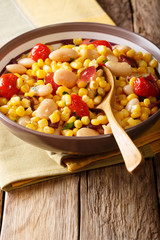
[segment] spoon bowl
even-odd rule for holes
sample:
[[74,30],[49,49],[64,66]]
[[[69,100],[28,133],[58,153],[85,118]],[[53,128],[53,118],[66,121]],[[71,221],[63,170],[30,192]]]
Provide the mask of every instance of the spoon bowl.
[[140,166],[143,161],[143,159],[142,155],[139,150],[130,138],[125,131],[119,124],[115,118],[112,109],[111,104],[112,106],[112,101],[114,97],[115,86],[115,82],[112,74],[108,68],[104,67],[103,67],[107,80],[109,83],[111,87],[109,94],[105,97],[103,101],[97,106],[97,109],[100,109],[104,111],[108,118],[112,132],[120,150],[124,160],[127,170],[131,173],[132,173]]

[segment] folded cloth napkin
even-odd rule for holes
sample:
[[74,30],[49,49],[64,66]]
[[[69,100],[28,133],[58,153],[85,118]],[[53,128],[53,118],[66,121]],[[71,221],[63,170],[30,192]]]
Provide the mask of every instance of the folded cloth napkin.
[[[0,186],[2,190],[8,191],[35,183],[72,173],[111,165],[123,162],[122,158],[119,151],[91,156],[73,156],[66,154],[57,154],[40,149],[24,142],[11,134],[5,127],[0,124]],[[104,11],[100,7],[95,0],[72,0],[68,1],[64,0],[59,1],[53,0],[52,1],[46,0],[47,1],[40,0],[36,1],[28,0],[16,0],[12,1],[8,0],[4,1],[0,0],[1,5],[0,12],[1,27],[0,44],[2,45],[16,36],[33,28],[60,22],[83,21],[87,21],[105,23],[114,25],[114,23]],[[153,157],[155,153],[160,152],[160,119],[155,125],[134,141],[140,148],[140,150],[145,158],[149,157]],[[7,18],[10,14],[14,15],[14,18]]]

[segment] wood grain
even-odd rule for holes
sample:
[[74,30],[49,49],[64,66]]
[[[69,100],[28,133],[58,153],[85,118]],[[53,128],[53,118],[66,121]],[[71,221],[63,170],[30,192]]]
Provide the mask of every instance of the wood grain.
[[5,209],[2,233],[1,240],[26,240],[30,239],[35,240],[54,240],[52,239],[61,240],[77,240],[79,231],[78,226],[79,226],[78,207],[79,185],[79,175],[72,175],[74,176],[64,177],[36,185],[12,192],[6,194]]
[[145,167],[140,171],[141,178],[132,176],[128,173],[123,165],[100,169],[88,172],[88,176],[86,173],[82,173],[81,184],[81,207],[80,238],[82,240],[86,239],[103,240],[121,239],[126,240],[139,240],[143,239],[147,240],[160,239],[160,234],[159,230],[160,222],[158,214],[157,196],[155,189],[154,174],[151,160],[146,162]]
[[154,42],[156,45],[160,47],[160,36],[159,32],[160,26],[160,13],[159,15],[160,7],[160,0],[138,0],[140,1],[135,0],[131,0],[132,7],[133,11],[133,30],[141,35]]
[[129,30],[133,30],[132,19],[132,12],[129,0],[120,0],[122,1],[116,0],[97,0],[97,1],[100,5],[105,11],[112,19],[115,23],[116,25]]

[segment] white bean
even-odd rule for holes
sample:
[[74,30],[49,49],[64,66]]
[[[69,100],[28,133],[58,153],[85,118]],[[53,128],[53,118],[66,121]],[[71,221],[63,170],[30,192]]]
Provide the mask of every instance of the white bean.
[[88,53],[87,58],[91,60],[96,59],[101,55],[95,50],[93,49],[88,49]]
[[35,115],[36,117],[48,119],[51,114],[56,110],[57,110],[57,105],[54,101],[53,99],[44,99],[40,104],[36,111],[35,110]]
[[111,61],[118,62],[118,58],[113,54],[108,54],[106,58],[107,58],[107,60]]
[[69,88],[71,88],[75,86],[76,85],[77,77],[74,73],[68,70],[64,69],[59,69],[55,72],[54,77],[54,79],[55,83],[59,85],[63,85]]
[[6,68],[9,72],[14,73],[22,74],[26,73],[27,69],[27,67],[26,69],[23,65],[19,64],[10,64],[6,66]]
[[107,65],[105,66],[109,68],[113,75],[118,76],[116,77],[123,76],[123,77],[130,76],[132,73],[132,68],[129,64],[125,62],[120,62],[108,61],[104,64]]
[[23,58],[19,60],[18,63],[19,64],[20,64],[27,68],[31,68],[32,66],[35,62],[33,59],[29,58]]
[[53,89],[50,85],[37,85],[37,86],[30,89],[30,92],[35,92],[33,93],[37,96],[41,96],[40,97],[46,96],[52,93]]
[[125,52],[125,53],[131,49],[129,46],[117,45],[113,46],[113,49],[116,49],[120,51]]
[[129,84],[127,84],[127,85],[123,87],[123,89],[126,95],[129,95],[133,93],[134,91],[133,90],[133,86],[132,86]]
[[83,127],[85,128],[82,128],[77,131],[77,135],[75,135],[79,137],[84,136],[93,136],[100,135],[97,131],[93,129],[87,128]]
[[30,120],[30,117],[28,116],[22,116],[24,117],[20,117],[17,122],[19,124],[23,126],[26,126]]
[[136,98],[131,99],[127,104],[126,107],[125,107],[127,111],[131,112],[133,106],[139,104],[139,100]]
[[51,60],[63,62],[66,61],[71,61],[71,59],[74,59],[78,57],[78,53],[73,49],[67,48],[61,48],[63,49],[58,49],[50,53],[49,57]]

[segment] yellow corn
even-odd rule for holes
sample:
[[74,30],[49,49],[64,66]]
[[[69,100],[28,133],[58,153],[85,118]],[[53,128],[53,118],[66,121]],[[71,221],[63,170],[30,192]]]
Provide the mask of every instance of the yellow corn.
[[48,122],[47,119],[42,119],[38,121],[38,126],[39,128],[43,128],[47,126],[48,126]]
[[72,123],[76,121],[76,117],[74,116],[73,116],[69,118],[67,122],[68,123]]
[[21,101],[22,106],[25,108],[31,107],[30,106],[30,100],[29,100],[25,98],[24,97]]
[[41,69],[37,70],[36,75],[36,76],[41,79],[45,78],[46,74],[46,72],[44,70]]
[[57,110],[53,112],[54,113],[49,116],[49,117],[52,123],[56,123],[60,121],[60,112]]
[[94,101],[91,99],[89,99],[88,103],[87,101],[87,106],[90,108],[94,108]]
[[63,102],[64,100],[65,105],[68,105],[66,106],[71,105],[71,96],[68,94],[64,94],[62,97]]
[[143,60],[148,63],[149,62],[151,61],[152,57],[153,56],[149,53],[147,52],[143,54]]
[[34,124],[30,123],[31,124],[27,124],[26,127],[33,130],[36,130],[36,126]]
[[75,45],[80,45],[82,42],[82,38],[75,38],[74,37],[73,42]]
[[62,134],[65,136],[73,136],[74,134],[73,130],[68,129],[66,130],[62,130]]
[[106,115],[100,115],[96,117],[98,118],[96,119],[100,120],[100,124],[107,124],[108,123],[108,119]]
[[55,131],[54,128],[47,126],[45,126],[43,130],[44,132],[45,133],[50,134],[54,134]]
[[133,94],[129,94],[127,97],[128,102],[129,101],[134,98],[138,98],[138,97],[135,93],[131,93]]
[[75,120],[74,124],[75,128],[79,128],[78,129],[82,127],[82,121],[80,120]]
[[80,88],[85,88],[87,86],[87,82],[83,81],[81,81],[77,83],[77,86]]
[[20,103],[20,97],[16,96],[17,97],[12,97],[10,100],[12,105],[20,105],[21,101]]
[[8,105],[4,105],[0,107],[0,112],[4,113],[2,114],[7,114],[9,109],[9,106]]
[[129,57],[133,57],[135,54],[135,50],[133,49],[129,49],[131,50],[127,51],[126,55]]
[[133,86],[134,81],[136,78],[137,77],[132,77],[129,82],[130,85]]
[[85,88],[80,88],[78,92],[78,95],[82,97],[83,95],[87,95],[88,94],[88,90]]
[[157,60],[153,59],[149,62],[149,66],[155,68],[157,68],[158,64]]
[[69,95],[70,93],[70,89],[68,89],[68,88],[64,86],[60,86],[60,88],[59,86],[56,92],[56,94],[60,96],[61,98],[65,91],[66,94],[66,91]]
[[107,53],[107,47],[102,45],[99,45],[97,48],[98,53],[102,55],[106,55]]
[[18,89],[20,89],[24,83],[24,81],[22,77],[19,77],[17,80],[17,81],[16,85]]
[[88,125],[90,122],[90,120],[88,116],[83,116],[81,119],[82,124],[84,125]]
[[102,100],[102,96],[99,95],[97,96],[93,99],[95,105],[101,104],[100,103]]
[[89,67],[89,63],[92,61],[90,59],[86,59],[83,64],[84,67]]
[[94,125],[99,125],[101,123],[99,119],[91,119],[91,124]]
[[22,88],[20,88],[23,93],[29,92],[29,88],[30,89],[28,84],[25,84],[20,87]]
[[74,61],[70,63],[71,67],[75,69],[79,69],[82,68],[82,63],[77,61]]
[[151,110],[151,114],[153,114],[157,112],[158,111],[158,107],[156,106],[154,106]]

